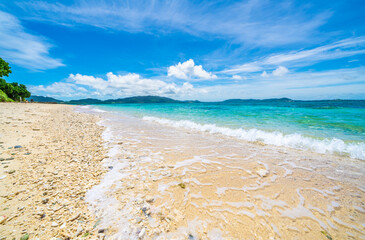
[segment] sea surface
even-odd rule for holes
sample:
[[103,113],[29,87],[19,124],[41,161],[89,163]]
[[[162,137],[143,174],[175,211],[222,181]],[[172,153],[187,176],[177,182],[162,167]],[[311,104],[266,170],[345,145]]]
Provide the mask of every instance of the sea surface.
[[86,193],[86,200],[100,221],[100,226],[108,229],[109,239],[329,239],[365,239],[365,101],[275,102],[249,101],[241,103],[185,103],[163,104],[122,104],[78,106],[76,111],[99,115],[101,120],[99,124],[105,127],[103,135],[108,154],[103,163],[109,170],[101,182]]
[[321,153],[339,154],[365,160],[365,101],[342,101],[320,101],[266,102],[254,101],[243,103],[186,103],[164,104],[122,104],[96,105],[97,109],[123,114],[128,114],[146,121],[154,121],[164,125],[213,133],[218,133],[250,141],[261,141],[267,144],[312,150]]

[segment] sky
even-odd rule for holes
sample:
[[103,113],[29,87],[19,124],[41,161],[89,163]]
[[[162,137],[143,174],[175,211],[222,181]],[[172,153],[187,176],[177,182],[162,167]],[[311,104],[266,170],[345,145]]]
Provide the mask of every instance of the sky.
[[268,0],[222,1],[152,0],[148,1],[138,0],[127,1],[117,0],[75,0],[53,1],[0,0],[0,57],[9,62],[13,72],[6,80],[25,84],[33,95],[49,96],[64,100],[87,98],[110,99],[149,95],[163,96],[183,100],[216,101],[235,98],[245,99],[252,98],[258,99],[288,97],[294,99],[365,99],[365,2],[361,0],[272,1]]

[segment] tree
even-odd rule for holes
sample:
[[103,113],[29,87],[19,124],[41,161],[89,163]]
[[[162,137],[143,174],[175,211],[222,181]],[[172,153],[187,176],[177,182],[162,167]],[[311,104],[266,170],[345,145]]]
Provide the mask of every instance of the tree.
[[0,90],[2,90],[5,94],[11,98],[10,95],[13,93],[14,89],[13,85],[10,84],[5,81],[4,79],[0,78]]
[[10,64],[8,63],[1,58],[0,59],[0,78],[4,76],[8,77],[11,72],[12,74],[12,71],[10,69],[12,68],[8,65]]
[[21,90],[21,96],[23,99],[28,98],[31,96],[31,93],[29,92],[24,84],[20,84],[19,86]]
[[3,79],[1,77],[6,76],[7,78],[11,72],[12,74],[12,72],[8,63],[1,58],[0,58],[0,90],[7,95],[7,96],[15,101],[26,100],[24,99],[30,97],[31,93],[29,92],[24,84],[19,84],[15,82],[11,83],[8,83]]

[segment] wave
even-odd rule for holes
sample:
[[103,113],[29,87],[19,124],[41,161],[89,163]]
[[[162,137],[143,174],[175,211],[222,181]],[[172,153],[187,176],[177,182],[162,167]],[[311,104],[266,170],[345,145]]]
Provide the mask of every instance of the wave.
[[97,108],[91,108],[90,110],[94,112],[101,113],[103,113],[108,112]]
[[304,136],[298,133],[290,134],[284,134],[280,132],[268,132],[257,129],[241,129],[243,128],[234,129],[216,126],[215,124],[201,124],[186,120],[181,120],[177,121],[168,119],[148,116],[144,116],[142,120],[156,122],[168,126],[193,130],[204,132],[208,132],[212,134],[221,134],[232,137],[253,142],[258,141],[262,141],[263,143],[278,146],[284,146],[298,149],[309,150],[321,153],[325,153],[345,155],[358,159],[365,160],[365,143],[361,142],[355,143],[347,143],[340,139],[334,138],[320,140]]

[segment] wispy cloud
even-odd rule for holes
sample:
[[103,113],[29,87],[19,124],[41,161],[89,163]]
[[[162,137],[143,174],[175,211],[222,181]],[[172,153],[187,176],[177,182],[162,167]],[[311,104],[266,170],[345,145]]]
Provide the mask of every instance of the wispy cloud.
[[334,99],[338,98],[347,99],[365,99],[365,81],[363,76],[365,76],[365,67],[354,68],[312,72],[311,71],[296,73],[295,72],[278,77],[267,73],[265,78],[258,75],[250,77],[243,82],[227,84],[217,84],[213,86],[203,87],[207,94],[195,95],[201,100],[223,100],[229,98],[256,98],[260,99],[265,98],[288,97],[294,99]]
[[209,72],[205,71],[201,65],[195,65],[193,59],[190,59],[182,63],[180,62],[177,64],[168,68],[168,76],[170,77],[174,77],[179,79],[190,80],[202,80],[213,79],[217,79],[217,76]]
[[308,50],[296,51],[285,54],[280,54],[271,56],[267,58],[263,61],[263,64],[274,65],[289,63],[297,65],[302,66],[310,65],[317,62],[327,60],[338,59],[365,53],[365,37],[359,37],[355,38],[350,38],[346,39],[330,44]]
[[23,26],[21,24],[18,18],[6,12],[0,11],[0,53],[1,57],[10,62],[31,70],[42,70],[60,67],[65,65],[61,61],[61,60],[50,57],[49,50],[52,46],[44,38],[27,33]]
[[348,38],[340,41],[315,48],[307,50],[293,51],[288,53],[272,55],[253,62],[245,63],[241,65],[234,66],[221,72],[231,74],[247,72],[258,72],[264,70],[274,70],[277,66],[285,64],[288,67],[295,67],[310,66],[314,64],[322,61],[338,59],[362,54],[365,54],[365,37],[359,37],[355,38]]
[[331,12],[323,12],[308,14],[301,10],[301,6],[293,6],[290,1],[249,0],[242,2],[235,2],[210,1],[199,3],[181,0],[164,1],[160,0],[152,1],[115,1],[77,0],[74,4],[68,5],[43,1],[23,1],[17,2],[31,18],[38,20],[73,26],[83,24],[103,28],[133,32],[167,32],[177,30],[198,36],[204,36],[228,39],[234,42],[262,46],[275,46],[294,43],[312,41],[314,33],[318,33],[317,29],[325,23],[330,16]]

